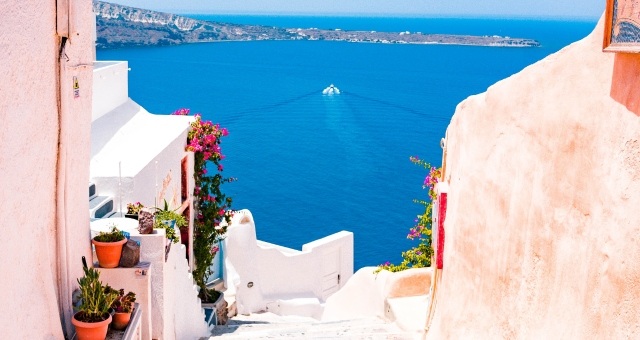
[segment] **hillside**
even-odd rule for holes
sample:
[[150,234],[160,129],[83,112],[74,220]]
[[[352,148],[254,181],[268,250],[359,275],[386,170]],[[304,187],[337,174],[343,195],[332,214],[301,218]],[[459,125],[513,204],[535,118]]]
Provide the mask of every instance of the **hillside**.
[[233,41],[282,40],[321,40],[378,43],[441,44],[450,44],[507,47],[536,47],[540,44],[536,40],[493,36],[480,36],[429,34],[401,32],[345,31],[337,29],[331,30],[311,28],[284,28],[256,25],[245,25],[199,20],[178,15],[135,8],[99,1],[93,1],[93,8],[96,15],[97,37],[97,48],[114,48],[128,46],[167,45],[201,42]]

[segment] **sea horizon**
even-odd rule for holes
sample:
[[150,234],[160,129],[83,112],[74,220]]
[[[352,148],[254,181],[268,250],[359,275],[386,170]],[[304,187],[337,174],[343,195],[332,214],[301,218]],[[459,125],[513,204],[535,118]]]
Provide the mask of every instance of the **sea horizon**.
[[210,11],[192,12],[170,11],[160,11],[188,17],[207,16],[235,16],[258,17],[320,17],[359,18],[375,18],[404,19],[408,18],[421,19],[445,19],[500,20],[531,20],[536,21],[591,22],[596,23],[602,15],[595,16],[546,15],[544,16],[528,15],[483,15],[461,14],[428,14],[406,13],[371,13],[363,12],[359,13],[353,12],[348,13],[334,12],[319,13],[315,12],[292,12],[288,13],[278,12],[260,12],[218,11],[214,12]]

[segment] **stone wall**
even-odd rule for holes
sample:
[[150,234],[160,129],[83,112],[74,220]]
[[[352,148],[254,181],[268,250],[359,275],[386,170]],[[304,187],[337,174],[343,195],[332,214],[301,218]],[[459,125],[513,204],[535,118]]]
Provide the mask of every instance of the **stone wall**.
[[636,88],[623,103],[630,107],[629,97],[638,101],[638,69],[624,77],[614,77],[614,70],[622,62],[639,65],[640,55],[617,56],[602,52],[603,23],[602,19],[592,34],[489,88],[486,93],[470,97],[459,105],[448,129],[445,179],[449,184],[444,269],[438,287],[436,310],[428,335],[433,338],[636,338],[640,336],[640,161],[640,116],[612,98],[612,82],[616,87]]

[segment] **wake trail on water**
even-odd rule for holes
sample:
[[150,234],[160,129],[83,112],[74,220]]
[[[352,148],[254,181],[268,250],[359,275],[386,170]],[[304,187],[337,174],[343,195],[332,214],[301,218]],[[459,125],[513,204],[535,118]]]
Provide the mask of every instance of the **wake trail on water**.
[[318,92],[316,91],[311,92],[299,95],[280,101],[270,104],[260,106],[243,110],[232,112],[227,113],[227,118],[232,121],[243,118],[248,115],[259,113],[263,113],[283,107],[307,98],[312,96]]
[[[428,119],[435,122],[449,123],[449,119],[445,117],[440,117],[404,105],[358,93],[341,91],[341,94],[329,96],[323,95],[317,89],[303,94],[296,95],[280,101],[238,111],[226,112],[225,117],[228,123],[233,123],[239,120],[250,117],[254,117],[258,114],[267,114],[276,110],[287,106],[316,96],[329,99],[346,98],[352,97],[364,101],[391,108],[398,112],[403,112]],[[352,112],[357,112],[362,111],[363,107],[347,100],[346,104],[350,107]]]
[[425,112],[420,111],[412,108],[388,101],[383,100],[376,98],[371,97],[364,95],[349,92],[349,95],[363,100],[386,106],[391,107],[398,110],[413,114],[418,116],[427,118],[432,121],[449,122],[449,119],[442,117],[438,117]]

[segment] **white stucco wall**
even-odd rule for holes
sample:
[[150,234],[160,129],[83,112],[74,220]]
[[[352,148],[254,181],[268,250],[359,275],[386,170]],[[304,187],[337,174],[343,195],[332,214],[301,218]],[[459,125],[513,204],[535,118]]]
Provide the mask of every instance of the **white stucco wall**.
[[[165,250],[166,238],[163,230],[156,230],[152,235],[132,235],[131,239],[139,241],[141,245],[140,260],[151,264],[151,270],[149,274],[150,284],[150,289],[148,297],[148,310],[144,312],[150,314],[150,333],[149,338],[170,340],[175,339],[194,339],[208,335],[208,329],[204,319],[204,314],[201,308],[197,288],[189,271],[189,266],[186,259],[186,247],[181,244],[172,244],[168,257],[165,257]],[[119,281],[126,282],[126,278]],[[144,321],[142,326],[147,327]]]
[[[265,311],[272,302],[279,302],[268,310],[275,313],[285,309],[286,300],[292,300],[291,310],[304,310],[296,305],[301,301],[310,301],[309,298],[316,299],[317,304],[324,302],[329,296],[343,286],[353,274],[353,233],[343,231],[304,245],[300,251],[256,240],[255,224],[251,214],[247,209],[235,212],[225,240],[224,266],[225,270],[224,277],[227,294],[235,296],[239,313],[247,313]],[[309,306],[310,312],[302,311],[306,316],[319,315],[313,306]]]
[[[124,103],[98,118],[92,124],[90,175],[100,196],[113,196],[115,210],[119,210],[122,194],[122,208],[126,209],[126,203],[138,201],[149,207],[162,206],[162,187],[166,186],[164,197],[170,204],[171,208],[176,208],[180,205],[181,181],[181,161],[187,154],[185,148],[189,126],[194,117],[190,116],[155,115],[150,113],[129,98]],[[114,106],[115,102],[108,105]]]
[[100,274],[100,278],[103,283],[109,285],[115,289],[124,289],[126,293],[130,291],[136,293],[136,302],[141,312],[141,321],[139,326],[140,330],[140,339],[145,340],[152,340],[151,325],[151,284],[150,267],[140,266],[137,268],[98,268]]
[[376,273],[376,267],[364,267],[357,271],[341,289],[327,299],[321,319],[325,322],[371,318],[377,318],[393,323],[401,329],[408,332],[414,332],[416,339],[423,338],[419,335],[424,333],[425,322],[429,306],[429,294],[432,272],[432,268],[414,268],[394,273],[384,270]]
[[119,106],[125,103],[128,99],[128,61],[94,61],[93,93],[92,114],[92,122]]
[[[14,338],[63,338],[63,329],[71,330],[70,317],[71,290],[77,285],[74,280],[82,274],[80,256],[89,254],[88,208],[87,193],[89,149],[89,128],[91,116],[92,51],[91,30],[92,14],[90,1],[70,0],[65,12],[69,13],[70,37],[64,49],[64,56],[58,64],[60,40],[56,32],[57,7],[55,1],[0,1],[0,49],[2,53],[0,69],[0,171],[2,178],[0,185],[0,211],[6,231],[1,253],[0,270],[3,278],[0,283],[4,298],[0,308],[0,330],[4,335],[9,328]],[[74,97],[74,76],[79,81],[78,97]],[[20,313],[16,313],[16,306],[38,306],[24,309]]]
[[198,294],[198,289],[189,270],[189,265],[186,258],[186,247],[181,244],[173,244],[169,256],[168,260],[165,264],[165,310],[167,314],[165,321],[165,335],[164,339],[196,339],[210,334],[208,327],[205,321],[205,317]]

